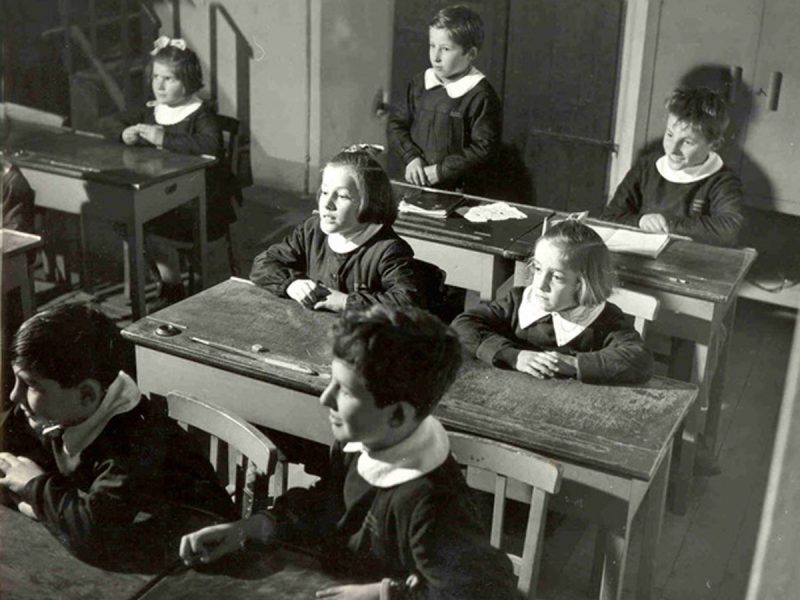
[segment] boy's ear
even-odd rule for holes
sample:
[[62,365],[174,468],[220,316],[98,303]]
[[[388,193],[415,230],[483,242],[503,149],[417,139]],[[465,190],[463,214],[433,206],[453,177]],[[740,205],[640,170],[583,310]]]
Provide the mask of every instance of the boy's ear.
[[85,407],[89,407],[98,404],[102,401],[104,395],[102,385],[95,379],[91,378],[87,378],[78,385],[78,388],[81,405]]
[[466,52],[467,56],[471,63],[473,61],[477,58],[478,52],[478,51],[477,47],[473,46]]
[[393,405],[393,407],[390,419],[390,426],[397,428],[403,425],[416,416],[416,410],[409,402],[402,401]]

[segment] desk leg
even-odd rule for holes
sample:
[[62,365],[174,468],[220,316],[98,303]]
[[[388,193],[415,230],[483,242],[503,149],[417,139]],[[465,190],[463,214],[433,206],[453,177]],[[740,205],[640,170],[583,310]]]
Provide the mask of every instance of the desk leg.
[[627,558],[627,553],[629,545],[634,514],[633,510],[629,509],[623,528],[608,529],[601,527],[599,533],[605,540],[605,555],[603,563],[599,597],[600,600],[621,600],[623,591]]
[[663,521],[667,487],[672,451],[672,442],[670,442],[660,465],[650,485],[645,502],[644,525],[640,562],[638,572],[636,598],[647,600],[652,596],[653,580],[660,537]]
[[[704,446],[710,451],[712,457],[716,457],[717,449],[717,439],[724,395],[724,383],[726,374],[727,358],[733,335],[736,307],[736,298],[734,297],[729,306],[725,317],[721,319],[721,327],[715,327],[710,341],[709,358],[706,365],[714,368],[712,372],[705,371],[708,378],[708,412],[703,437]],[[723,340],[719,341],[719,336],[724,336]]]
[[135,223],[127,228],[127,234],[125,242],[126,252],[130,275],[130,296],[132,316],[132,320],[136,321],[147,314],[146,304],[144,243],[142,223]]
[[35,299],[34,277],[32,271],[32,264],[28,259],[28,255],[23,255],[22,259],[25,263],[23,266],[23,271],[26,276],[20,287],[21,294],[21,306],[23,319],[26,320],[34,314],[36,306]]
[[[205,192],[204,188],[193,202],[196,213],[194,236],[194,263],[199,266],[199,271],[200,283],[199,290],[205,289],[208,284],[208,263],[207,240],[207,228],[206,221],[207,217]],[[192,285],[190,281],[190,290]]]
[[[675,461],[673,468],[670,495],[670,510],[676,515],[685,515],[688,509],[689,500],[696,459],[700,421],[703,389],[698,391],[698,397],[692,405],[688,414],[678,434],[678,441],[675,447]],[[695,345],[688,341],[672,337],[671,359],[668,376],[675,379],[686,381],[692,381],[692,364],[695,359]]]

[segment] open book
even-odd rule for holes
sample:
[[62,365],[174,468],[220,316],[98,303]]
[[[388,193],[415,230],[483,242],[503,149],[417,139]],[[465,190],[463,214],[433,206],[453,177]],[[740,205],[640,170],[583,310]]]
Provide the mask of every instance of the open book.
[[670,238],[669,234],[663,233],[653,233],[624,228],[596,225],[587,223],[587,225],[597,232],[611,251],[636,254],[656,258],[667,245]]

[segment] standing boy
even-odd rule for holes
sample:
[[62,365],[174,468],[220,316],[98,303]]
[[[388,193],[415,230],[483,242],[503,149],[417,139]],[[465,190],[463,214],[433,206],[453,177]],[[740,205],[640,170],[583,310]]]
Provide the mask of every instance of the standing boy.
[[186,563],[213,561],[251,539],[265,543],[274,540],[321,541],[328,550],[325,556],[342,557],[344,564],[371,583],[338,587],[317,592],[317,597],[374,599],[399,598],[457,598],[461,600],[514,597],[515,581],[508,558],[483,540],[461,471],[449,452],[449,439],[442,425],[430,414],[456,375],[460,362],[460,345],[456,335],[433,316],[417,308],[376,305],[362,311],[346,311],[334,328],[332,377],[319,402],[326,407],[334,437],[329,471],[313,489],[292,489],[278,500],[274,509],[234,523],[207,528],[184,537],[180,552]]
[[646,231],[686,235],[696,241],[723,246],[734,246],[743,221],[741,209],[742,190],[740,181],[736,174],[727,167],[716,151],[722,143],[729,119],[726,103],[718,93],[706,88],[676,89],[666,101],[667,119],[663,142],[663,155],[646,155],[631,168],[604,211],[602,218],[640,228]]
[[453,190],[458,189],[475,194],[491,192],[500,144],[501,128],[501,105],[496,93],[483,74],[473,66],[483,41],[483,24],[479,15],[465,6],[452,6],[440,10],[429,24],[429,55],[431,67],[414,77],[407,87],[406,94],[389,119],[388,131],[390,146],[400,157],[405,165],[405,178],[410,184]]
[[[194,450],[190,436],[166,415],[165,405],[142,398],[134,381],[119,368],[124,363],[124,342],[115,325],[101,312],[83,304],[69,304],[35,314],[22,325],[11,344],[15,385],[10,398],[15,406],[3,416],[0,461],[0,487],[4,501],[43,523],[65,546],[82,558],[90,560],[127,556],[132,550],[142,550],[142,539],[168,542],[169,531],[174,531],[184,510],[210,512],[224,519],[234,515],[233,506],[207,460]],[[137,539],[137,531],[158,536]]]

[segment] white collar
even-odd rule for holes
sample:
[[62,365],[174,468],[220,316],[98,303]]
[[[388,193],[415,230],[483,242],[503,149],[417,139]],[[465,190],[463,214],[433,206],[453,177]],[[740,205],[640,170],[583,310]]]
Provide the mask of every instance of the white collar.
[[80,453],[92,443],[105,428],[108,422],[116,415],[128,412],[137,406],[141,399],[141,393],[132,378],[121,370],[109,387],[103,399],[95,412],[86,420],[76,425],[65,428],[62,438],[61,456],[55,457],[60,469],[66,470],[65,474],[72,473],[79,463]]
[[343,451],[350,453],[360,452],[357,465],[358,472],[370,485],[381,488],[390,488],[417,479],[431,472],[443,464],[449,455],[450,450],[449,439],[444,428],[438,420],[430,415],[423,419],[413,433],[395,445],[376,451],[370,452],[359,442],[349,442],[343,447]]
[[327,242],[330,249],[337,253],[344,254],[351,252],[365,243],[380,231],[383,226],[382,224],[369,223],[354,233],[349,235],[334,233],[327,234]]
[[712,175],[721,169],[724,164],[722,158],[712,150],[706,160],[702,164],[693,166],[680,170],[675,170],[669,166],[668,159],[666,155],[661,156],[656,162],[656,167],[660,175],[668,181],[675,183],[692,183],[706,178]]
[[528,286],[523,293],[522,301],[518,310],[519,325],[523,329],[551,314],[558,347],[564,346],[583,332],[587,327],[593,323],[602,312],[605,307],[605,302],[592,306],[583,306],[579,305],[573,308],[558,312],[550,312],[543,309],[535,295],[533,286]]
[[449,97],[454,98],[458,98],[464,95],[474,88],[486,76],[472,65],[470,70],[456,81],[452,82],[444,83],[437,77],[433,68],[429,68],[425,71],[424,78],[425,89],[428,90],[440,86],[444,87]]
[[193,94],[183,103],[177,106],[171,106],[159,103],[155,100],[147,101],[146,106],[154,108],[154,117],[157,124],[166,126],[178,123],[184,120],[199,109],[202,104],[202,99]]

